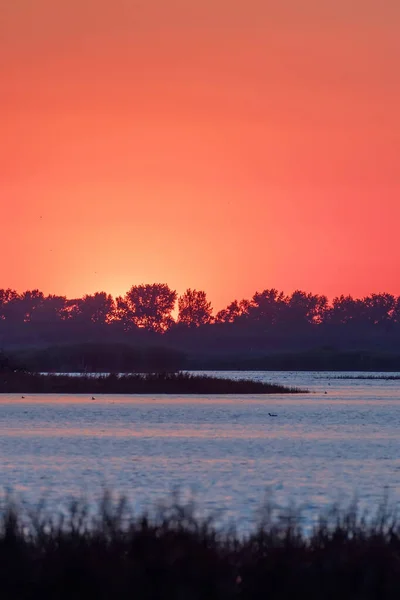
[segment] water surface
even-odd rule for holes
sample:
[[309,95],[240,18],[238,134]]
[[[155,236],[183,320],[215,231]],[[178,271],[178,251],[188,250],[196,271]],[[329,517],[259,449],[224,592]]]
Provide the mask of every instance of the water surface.
[[258,379],[309,388],[311,393],[306,395],[226,396],[98,396],[95,400],[83,395],[26,395],[25,399],[12,395],[0,395],[0,488],[14,490],[31,503],[44,496],[51,508],[56,508],[69,497],[84,494],[92,501],[100,497],[105,486],[126,494],[137,509],[152,506],[169,495],[172,489],[179,487],[184,495],[193,494],[202,508],[226,520],[233,519],[243,527],[251,523],[268,490],[277,504],[284,505],[293,500],[309,515],[336,501],[349,502],[357,493],[363,506],[376,507],[386,488],[393,502],[400,501],[400,381],[338,380],[339,373],[240,372],[218,375]]

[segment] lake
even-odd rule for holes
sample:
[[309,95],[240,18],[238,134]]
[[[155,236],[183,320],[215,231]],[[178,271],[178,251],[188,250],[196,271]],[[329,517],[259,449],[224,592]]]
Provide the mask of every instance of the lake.
[[91,501],[98,500],[105,487],[126,495],[136,510],[154,507],[155,503],[167,499],[174,488],[180,488],[183,500],[193,495],[201,510],[225,523],[232,521],[245,529],[251,525],[268,492],[277,505],[286,506],[291,500],[301,507],[307,520],[335,501],[347,505],[357,494],[362,507],[377,507],[387,489],[392,503],[400,502],[400,381],[340,380],[341,373],[310,372],[216,373],[212,375],[255,379],[309,388],[312,393],[305,395],[232,396],[99,396],[95,400],[79,395],[27,395],[25,399],[10,395],[0,395],[0,488],[3,494],[10,489],[25,502],[32,504],[43,498],[51,509],[58,509],[69,497],[85,495]]

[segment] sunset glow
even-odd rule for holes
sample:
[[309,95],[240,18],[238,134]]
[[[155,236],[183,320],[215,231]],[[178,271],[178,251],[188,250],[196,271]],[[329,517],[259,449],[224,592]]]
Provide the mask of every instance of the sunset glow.
[[400,216],[400,3],[396,0],[283,0],[277,3],[266,0],[36,0],[12,0],[0,8],[0,132],[1,237],[3,246],[0,286],[22,290],[35,288],[72,297],[103,290],[117,296],[139,282],[166,282],[180,294],[188,287],[206,290],[216,310],[235,298],[249,297],[257,290],[272,286],[290,292],[297,288],[332,296],[340,293],[357,295],[385,291],[400,295],[398,227]]

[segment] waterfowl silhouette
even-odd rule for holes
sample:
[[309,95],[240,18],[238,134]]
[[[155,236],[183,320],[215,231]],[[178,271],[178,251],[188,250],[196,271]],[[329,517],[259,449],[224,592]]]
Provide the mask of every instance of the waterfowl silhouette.
[[269,413],[267,414],[271,417],[277,417],[277,414]]
[[95,400],[95,397],[93,395],[91,399],[94,400]]

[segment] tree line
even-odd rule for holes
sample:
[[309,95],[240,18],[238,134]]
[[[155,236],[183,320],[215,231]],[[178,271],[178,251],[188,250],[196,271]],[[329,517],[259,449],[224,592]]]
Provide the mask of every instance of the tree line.
[[250,299],[234,300],[225,308],[215,313],[205,291],[188,289],[180,296],[165,283],[133,285],[124,296],[114,298],[104,291],[74,299],[56,295],[45,295],[38,289],[19,293],[11,289],[0,289],[0,329],[28,325],[45,328],[61,324],[81,326],[117,328],[126,332],[142,330],[162,334],[173,330],[223,326],[243,331],[262,329],[263,331],[285,329],[293,331],[307,330],[330,326],[362,329],[377,328],[392,328],[400,323],[400,297],[387,293],[374,293],[359,299],[348,295],[339,295],[329,302],[326,296],[297,290],[288,295],[273,288],[255,293]]

